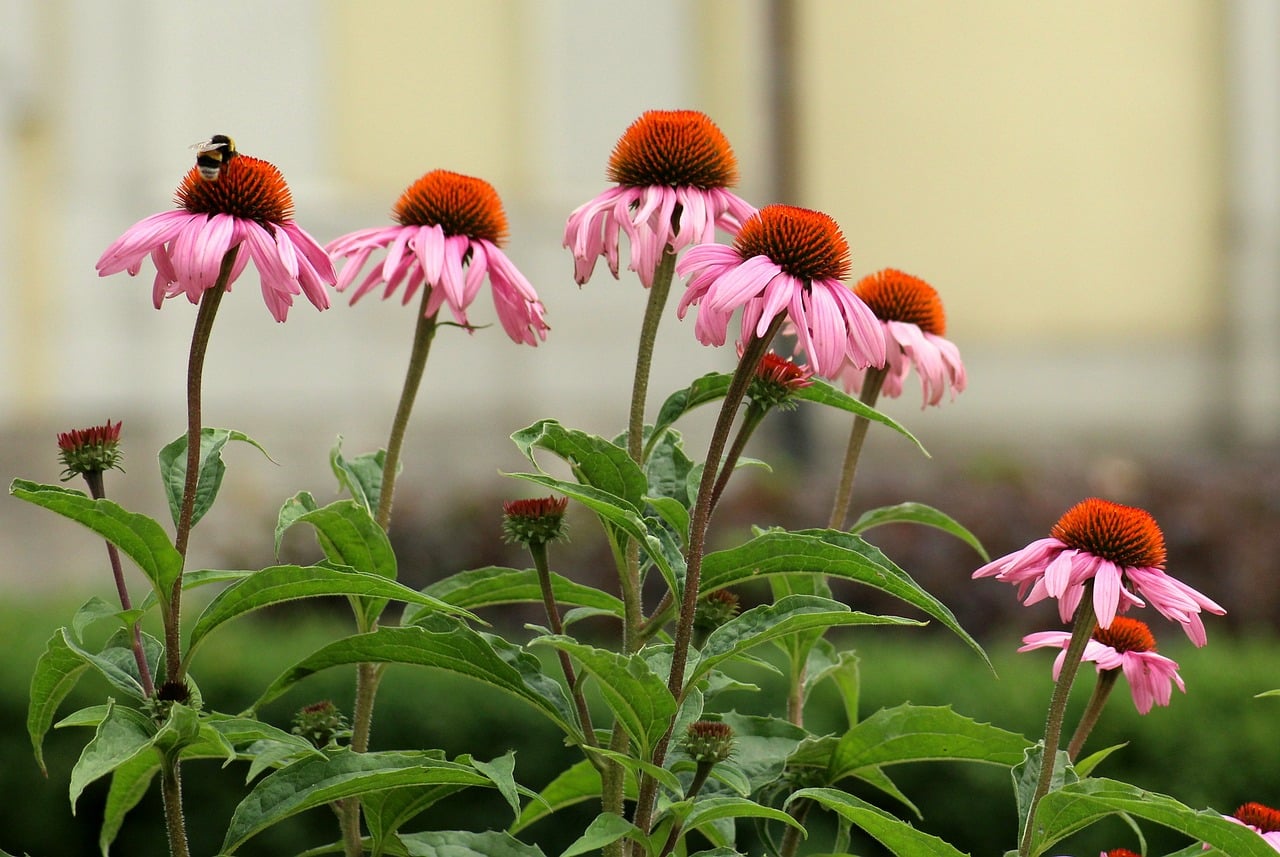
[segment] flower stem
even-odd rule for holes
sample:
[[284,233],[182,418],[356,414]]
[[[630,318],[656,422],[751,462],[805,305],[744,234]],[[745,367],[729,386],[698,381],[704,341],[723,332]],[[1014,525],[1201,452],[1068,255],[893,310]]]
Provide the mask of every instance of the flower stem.
[[1068,746],[1067,753],[1070,761],[1075,761],[1092,730],[1096,725],[1120,673],[1120,669],[1108,669],[1099,673],[1096,685],[1085,710]]
[[1092,603],[1093,582],[1085,583],[1084,591],[1074,616],[1072,633],[1052,696],[1047,717],[1040,776],[1036,787],[1028,806],[1028,813],[1019,848],[1019,857],[1029,857],[1033,836],[1035,818],[1039,802],[1050,790],[1056,765],[1066,707],[1072,685],[1076,676],[1087,644],[1097,623]]
[[[695,769],[694,775],[683,799],[691,801],[695,798],[707,781],[714,765],[710,762],[700,762]],[[662,849],[659,853],[659,857],[667,857],[673,852],[683,830],[683,824],[677,819],[673,825]]]
[[[564,634],[564,627],[551,583],[546,543],[531,541],[527,545],[537,571],[545,610],[551,631],[558,636]],[[586,744],[593,747],[597,745],[591,718],[587,704],[568,653],[562,650],[557,650],[562,669],[570,692],[574,700]],[[600,767],[600,762],[593,753],[588,756],[594,766]]]
[[[758,367],[785,318],[779,314],[763,337],[753,337],[748,341],[724,399],[712,433],[691,521],[684,586],[676,626],[668,688],[677,701],[682,700],[684,680],[699,591],[700,576],[707,531],[713,509],[712,493],[718,478],[719,467],[733,422]],[[646,776],[642,780],[638,795],[634,822],[640,830],[647,833],[652,823],[657,784],[652,777]],[[656,744],[651,762],[659,767],[663,764],[674,726],[674,718],[666,733]]]
[[189,857],[189,853],[182,803],[181,775],[178,760],[165,757],[161,764],[162,796],[170,849],[170,857]]
[[[187,386],[187,408],[188,422],[185,479],[174,546],[185,562],[192,523],[198,482],[202,428],[201,415],[201,387],[204,362],[216,313],[224,293],[239,249],[237,245],[224,254],[216,283],[203,292],[194,328],[189,356]],[[166,683],[182,683],[183,671],[181,654],[180,615],[183,582],[181,572],[172,587],[168,612],[165,618]],[[176,793],[180,797],[180,787]]]
[[422,311],[418,317],[408,367],[396,413],[393,422],[385,456],[376,521],[385,530],[389,530],[392,502],[403,443],[409,420],[424,371],[428,355],[437,327],[435,314],[427,317],[425,310],[432,289],[426,287],[423,292]]
[[[854,418],[849,438],[842,468],[840,481],[828,526],[833,529],[844,529],[851,502],[854,479],[862,448],[870,422],[866,417],[859,415]],[[874,406],[887,375],[887,368],[872,368],[867,370],[860,399],[862,403],[870,407]]]
[[[783,838],[778,851],[780,857],[795,857],[802,838],[802,831],[789,825],[784,830]],[[803,824],[813,804],[811,800],[803,798],[796,801],[787,812],[800,824]]]
[[739,459],[748,441],[767,413],[767,408],[752,403],[747,409],[737,434],[727,453],[712,491],[711,500],[712,512],[717,505],[729,480],[733,474]]
[[[132,624],[132,648],[141,683],[146,697],[153,697],[155,693],[153,680],[143,647],[139,620]],[[123,610],[128,611],[132,609],[131,599],[124,578],[122,565],[117,547],[108,541],[106,547],[119,599]],[[90,494],[95,500],[103,499],[105,495],[103,472],[96,470],[88,470],[82,474],[88,486]]]

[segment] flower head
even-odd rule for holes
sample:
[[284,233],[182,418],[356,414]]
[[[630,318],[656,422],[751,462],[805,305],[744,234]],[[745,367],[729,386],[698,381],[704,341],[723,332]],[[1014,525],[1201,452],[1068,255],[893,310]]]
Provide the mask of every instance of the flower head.
[[675,267],[681,275],[692,275],[677,310],[681,319],[691,305],[699,305],[695,334],[703,344],[723,345],[732,314],[741,307],[741,345],[752,336],[764,336],[777,316],[788,315],[813,373],[831,377],[847,359],[855,365],[882,365],[885,360],[885,337],[872,311],[841,281],[849,269],[849,248],[835,221],[823,213],[775,203],[760,210],[743,225],[732,247],[708,243],[690,249]]
[[446,303],[457,323],[469,328],[467,310],[488,275],[499,321],[512,341],[536,346],[549,329],[544,320],[544,308],[531,284],[500,249],[507,232],[507,220],[495,188],[481,179],[437,169],[422,176],[405,191],[392,209],[397,225],[356,230],[329,243],[326,248],[337,257],[348,258],[335,286],[339,292],[349,288],[375,250],[386,249],[385,260],[370,271],[352,293],[352,305],[378,285],[384,285],[383,298],[389,298],[403,284],[402,303],[408,303],[424,283],[430,290],[423,313],[430,318]]
[[216,286],[227,255],[236,251],[224,284],[227,291],[252,259],[258,269],[264,301],[275,319],[284,322],[295,295],[302,294],[318,309],[328,309],[329,301],[325,286],[333,284],[335,275],[331,261],[320,245],[294,222],[292,196],[279,170],[268,162],[241,154],[223,160],[217,180],[207,180],[194,165],[176,190],[175,201],[180,209],[152,215],[133,225],[103,253],[96,266],[101,277],[127,270],[130,275],[138,274],[145,256],[150,255],[157,272],[153,287],[153,302],[158,310],[164,299],[184,293],[192,303],[198,303],[206,290]]
[[1223,615],[1224,609],[1200,593],[1163,572],[1166,557],[1163,536],[1153,517],[1143,510],[1091,497],[1071,508],[1054,526],[1049,536],[975,570],[972,577],[990,577],[1019,586],[1019,596],[1028,606],[1050,596],[1058,600],[1061,620],[1069,621],[1084,594],[1086,582],[1093,581],[1093,607],[1100,628],[1109,628],[1116,615],[1132,606],[1145,606],[1145,597],[1160,614],[1181,624],[1190,639],[1199,647],[1207,641],[1200,611]]
[[1241,824],[1259,833],[1271,847],[1280,853],[1280,811],[1262,804],[1254,802],[1250,802],[1242,805],[1231,815],[1224,817],[1231,821]]
[[687,755],[700,765],[713,765],[729,758],[733,749],[733,730],[729,725],[720,721],[700,720],[688,725],[682,747]]
[[350,732],[347,720],[340,710],[331,701],[325,700],[302,707],[295,715],[291,732],[308,740],[317,748],[322,749],[328,746],[335,738],[348,737]]
[[[881,392],[892,399],[902,395],[904,378],[913,366],[920,377],[924,400],[922,406],[939,404],[949,384],[952,398],[964,390],[967,382],[965,370],[957,347],[945,337],[945,314],[936,290],[923,280],[894,269],[886,269],[862,279],[853,290],[873,312],[882,325],[887,344],[887,364]],[[847,390],[861,391],[867,372],[865,368],[847,363],[840,373]]]
[[122,455],[119,448],[122,421],[112,424],[109,419],[105,424],[83,429],[78,429],[58,434],[57,439],[60,459],[64,467],[63,481],[88,473],[100,473],[112,468],[121,469],[119,465]]
[[[1156,653],[1155,640],[1147,625],[1138,620],[1117,616],[1108,628],[1096,628],[1081,659],[1094,662],[1098,672],[1120,669],[1129,683],[1134,704],[1140,714],[1147,714],[1154,704],[1169,706],[1173,683],[1185,694],[1185,685],[1178,673],[1178,664],[1172,660]],[[1024,645],[1017,650],[1022,653],[1037,648],[1056,647],[1061,649],[1054,663],[1053,675],[1056,680],[1061,670],[1071,635],[1069,631],[1033,633],[1023,638]]]
[[794,398],[796,391],[812,385],[811,374],[807,367],[800,366],[770,351],[765,354],[757,368],[747,393],[747,398],[766,410],[778,407],[785,409],[795,407]]
[[544,545],[564,536],[563,517],[567,508],[568,498],[548,497],[509,501],[503,503],[503,529],[505,541],[513,543]]
[[618,184],[574,210],[568,219],[562,243],[573,252],[576,283],[585,284],[592,274],[597,258],[603,254],[615,279],[619,269],[619,234],[626,233],[631,249],[630,269],[636,272],[645,288],[651,286],[657,266],[667,248],[674,254],[691,245],[712,242],[717,227],[733,235],[756,209],[726,189],[737,182],[737,163],[726,137],[704,113],[689,110],[661,111],[647,111],[626,130],[609,158],[608,179]]
[[698,603],[695,611],[694,622],[695,627],[703,631],[709,632],[714,630],[737,616],[740,608],[738,597],[728,589],[716,589],[701,598]]

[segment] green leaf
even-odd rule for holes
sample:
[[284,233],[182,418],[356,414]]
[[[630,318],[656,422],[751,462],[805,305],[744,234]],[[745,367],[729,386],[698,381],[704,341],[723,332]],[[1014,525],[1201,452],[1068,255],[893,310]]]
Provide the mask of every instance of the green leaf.
[[[1044,742],[1042,740],[1026,751],[1024,759],[1011,769],[1018,821],[1018,829],[1021,833],[1025,829],[1033,797],[1038,789],[1043,764]],[[1078,778],[1065,751],[1061,750],[1056,753],[1054,768],[1050,781],[1050,790],[1059,789],[1065,784],[1078,782]]]
[[718,628],[708,636],[697,664],[688,676],[687,684],[695,681],[722,662],[755,646],[788,635],[813,629],[839,626],[872,624],[921,625],[918,621],[898,617],[878,616],[852,611],[844,603],[820,597],[796,595],[785,597],[775,604],[756,607],[741,614]]
[[575,477],[581,484],[591,486],[625,501],[630,507],[638,510],[647,489],[647,481],[644,474],[625,449],[604,438],[576,430],[567,429],[556,421],[545,419],[511,435],[511,439],[528,459],[537,466],[534,449],[539,448],[553,453],[569,464]]
[[[75,640],[82,642],[84,637],[84,632],[93,625],[107,619],[115,619],[118,623],[122,623],[122,611],[118,605],[113,605],[98,596],[93,596],[78,609],[73,617],[70,627]],[[137,611],[128,611],[132,613]]]
[[885,811],[852,795],[835,789],[821,788],[811,788],[797,791],[788,799],[788,804],[801,799],[809,799],[834,812],[862,829],[899,857],[968,857],[941,839],[922,832]]
[[985,562],[989,561],[989,556],[979,540],[971,532],[945,513],[927,505],[915,502],[906,502],[891,506],[887,506],[869,510],[861,515],[849,530],[853,534],[860,534],[874,527],[894,523],[913,523],[933,527],[949,534],[963,541],[975,550]]
[[321,648],[279,676],[253,705],[253,711],[276,698],[303,678],[330,667],[362,662],[407,664],[439,668],[476,679],[528,702],[577,740],[579,733],[571,708],[561,686],[543,673],[537,658],[498,638],[486,637],[455,621],[440,619],[432,630],[418,625],[406,627],[380,627],[371,632],[340,639]]
[[109,709],[106,716],[97,728],[94,738],[86,745],[71,773],[69,791],[73,814],[78,798],[88,784],[109,773],[135,756],[144,752],[150,753],[155,732],[149,720],[137,711],[109,703]]
[[456,784],[435,784],[383,791],[366,795],[361,798],[367,828],[370,832],[375,855],[381,852],[389,841],[394,840],[400,827],[439,801],[469,786]]
[[31,681],[27,719],[27,727],[36,761],[42,773],[49,775],[43,756],[43,739],[51,725],[61,702],[73,688],[89,665],[78,649],[73,649],[67,637],[66,628],[62,628],[55,632],[48,642],[45,651],[37,661]]
[[859,721],[860,676],[859,658],[855,652],[848,650],[837,652],[828,641],[823,640],[812,653],[807,663],[805,694],[807,698],[812,689],[828,677],[836,687],[842,703],[847,722],[851,727]]
[[250,838],[270,826],[300,812],[348,797],[388,789],[437,784],[492,785],[491,781],[468,766],[444,761],[425,753],[392,752],[386,753],[355,753],[345,749],[328,757],[303,759],[264,778],[238,805],[233,815],[220,853],[230,854]]
[[[375,452],[362,454],[348,461],[342,454],[341,449],[343,437],[339,435],[330,454],[330,466],[341,488],[351,494],[352,499],[364,507],[371,515],[375,515],[379,504],[386,455],[386,451],[381,449]],[[397,475],[402,471],[402,465],[397,463]]]
[[657,741],[665,734],[678,707],[665,682],[654,672],[640,655],[625,656],[618,653],[581,644],[568,637],[540,637],[533,643],[550,645],[568,653],[595,679],[606,702],[630,737],[640,748],[639,756],[647,758]]
[[864,768],[915,761],[958,760],[1013,766],[1020,761],[1031,745],[1023,736],[964,717],[946,706],[918,706],[906,703],[890,709],[882,709],[859,723],[842,736],[830,762],[827,781],[834,783]]
[[1275,857],[1274,848],[1255,832],[1210,810],[1196,811],[1163,794],[1146,791],[1124,783],[1101,778],[1081,780],[1050,792],[1039,803],[1031,851],[1032,855],[1044,854],[1057,842],[1109,815],[1123,813],[1160,824],[1207,843],[1234,857]]
[[1087,777],[1108,757],[1116,751],[1128,746],[1128,742],[1115,745],[1101,749],[1074,763],[1074,768],[1078,776]]
[[[548,816],[561,809],[601,796],[601,780],[598,770],[585,759],[572,765],[553,779],[533,801],[529,802],[516,820],[507,831],[514,835],[537,821]],[[624,790],[627,798],[634,800],[636,796],[635,778],[626,778]]]
[[[542,595],[536,569],[520,569],[490,566],[458,573],[430,585],[423,590],[424,595],[461,608],[472,609],[516,603],[542,603]],[[597,589],[579,584],[554,572],[550,576],[554,595],[559,604],[590,607],[618,616],[622,615],[622,602],[617,597]],[[402,624],[413,624],[418,611],[410,606],[402,618]]]
[[[270,461],[270,457],[259,443],[241,432],[227,429],[206,427],[201,429],[197,486],[191,526],[195,526],[215,501],[225,472],[225,465],[221,458],[221,451],[229,441],[245,442],[255,447]],[[187,435],[183,434],[163,448],[159,454],[160,474],[175,526],[178,525],[186,477],[187,459]]]
[[459,831],[430,831],[401,835],[400,840],[408,857],[545,857],[544,852],[536,846],[523,843],[504,833],[495,831],[483,832]]
[[519,789],[514,779],[515,756],[513,750],[489,762],[471,759],[471,765],[482,774],[490,779],[499,792],[507,801],[512,808],[513,813],[517,818],[521,810],[519,796]]
[[1276,689],[1268,691],[1262,692],[1255,695],[1255,698],[1259,698],[1275,696],[1280,696],[1280,689]]
[[720,718],[734,730],[734,748],[731,760],[756,790],[773,782],[780,776],[788,760],[808,734],[805,730],[781,718],[746,715],[728,711]]
[[724,373],[711,373],[694,380],[690,386],[672,393],[664,402],[660,409],[649,437],[644,457],[649,458],[652,451],[663,438],[669,428],[682,416],[695,408],[724,398],[733,375]]
[[161,759],[158,753],[139,752],[114,768],[103,812],[103,819],[99,834],[99,848],[103,857],[107,857],[125,817],[141,800],[149,789],[152,781],[161,768]]
[[744,798],[729,796],[714,796],[695,801],[684,822],[687,828],[696,828],[720,819],[745,818],[743,817],[769,819],[787,824],[804,832],[804,827],[789,814],[780,810],[762,805]]
[[645,466],[647,481],[647,492],[650,498],[668,498],[687,510],[691,508],[694,498],[689,489],[689,476],[695,464],[684,451],[680,434],[673,430],[662,435],[646,459]]
[[859,537],[835,530],[818,530],[796,531],[768,530],[737,548],[710,553],[704,558],[700,588],[702,593],[777,574],[822,574],[866,585],[886,593],[916,607],[940,622],[963,640],[990,666],[990,661],[983,649],[959,624],[952,612],[877,549]]
[[314,566],[281,565],[265,568],[245,578],[222,592],[210,602],[192,628],[184,663],[189,663],[195,651],[209,633],[229,620],[265,607],[301,598],[331,595],[364,596],[383,599],[396,599],[429,607],[433,609],[474,618],[470,613],[381,576],[348,569]]
[[630,822],[613,812],[602,812],[591,822],[581,837],[572,844],[562,853],[560,857],[571,857],[600,849],[609,844],[627,836],[644,843],[645,839],[642,832]]
[[865,404],[858,399],[843,392],[820,378],[813,377],[811,385],[795,390],[795,398],[829,406],[852,413],[891,428],[911,441],[926,457],[930,457],[928,452],[914,435],[899,423]]
[[94,500],[78,491],[21,480],[13,480],[9,492],[14,496],[48,509],[84,525],[115,545],[135,563],[155,588],[163,613],[168,611],[168,598],[181,574],[183,561],[159,523],[144,515],[129,512],[109,500]]

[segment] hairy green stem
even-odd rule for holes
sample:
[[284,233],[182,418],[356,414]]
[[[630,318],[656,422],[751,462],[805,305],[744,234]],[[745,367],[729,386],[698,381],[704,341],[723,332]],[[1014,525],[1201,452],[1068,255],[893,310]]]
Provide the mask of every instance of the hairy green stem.
[[767,409],[752,402],[747,409],[737,434],[726,455],[712,491],[711,500],[712,512],[717,505],[729,480],[732,476],[746,444],[767,413]]
[[[712,762],[698,762],[694,775],[684,797],[685,800],[693,800],[701,790],[707,781],[714,765]],[[662,849],[659,853],[659,857],[667,857],[674,851],[683,830],[683,824],[677,819],[673,824],[668,836]]]
[[422,307],[417,320],[411,352],[401,395],[393,422],[385,456],[378,508],[376,518],[378,524],[385,530],[389,529],[393,497],[401,453],[408,424],[437,327],[436,314],[430,316],[424,315],[431,288],[423,288]]
[[[795,857],[802,838],[802,830],[788,825],[784,832],[782,841],[779,847],[779,857]],[[794,802],[788,812],[799,824],[803,824],[814,802],[804,797]]]
[[165,757],[161,766],[161,782],[162,796],[171,857],[189,857],[190,853],[187,838],[182,802],[182,791],[179,761]]
[[[746,344],[739,364],[724,398],[711,438],[691,519],[684,588],[681,598],[673,646],[668,688],[677,701],[683,699],[683,687],[699,591],[701,567],[708,527],[713,509],[712,492],[717,481],[721,461],[735,418],[760,362],[784,320],[785,316],[777,316],[763,337],[752,337]],[[647,833],[652,824],[657,784],[653,777],[645,776],[640,785],[634,822],[640,830]],[[652,764],[659,766],[663,764],[674,726],[674,716],[664,736],[658,741],[653,752]]]
[[1103,671],[1099,673],[1093,692],[1068,745],[1067,753],[1070,761],[1075,762],[1089,735],[1098,721],[1121,670],[1117,668]]
[[[551,582],[546,544],[542,542],[530,542],[527,546],[537,570],[544,608],[551,631],[558,636],[564,635],[564,627]],[[598,746],[589,710],[575,671],[568,653],[558,649],[557,654],[570,692],[575,704],[586,744],[592,747]],[[588,758],[597,769],[602,765],[595,754],[588,754]]]
[[[851,502],[854,479],[862,448],[870,422],[867,418],[859,415],[854,418],[841,471],[841,476],[828,526],[833,529],[844,529]],[[885,367],[867,369],[860,400],[869,407],[873,407],[881,390],[888,371]]]
[[1019,847],[1019,857],[1029,857],[1034,831],[1034,825],[1039,803],[1051,788],[1069,695],[1087,644],[1097,623],[1092,602],[1093,584],[1091,580],[1084,585],[1084,592],[1074,615],[1072,633],[1052,695],[1047,716],[1040,776],[1035,790],[1029,803],[1027,816]]
[[[189,355],[187,383],[187,410],[188,422],[185,478],[175,539],[175,547],[185,563],[198,484],[202,428],[201,399],[203,366],[216,313],[226,289],[238,250],[238,246],[227,251],[223,258],[215,285],[203,292],[193,332]],[[181,653],[180,615],[184,576],[180,572],[172,587],[165,623],[166,682],[178,685],[183,681],[183,667]]]
[[[142,642],[140,621],[135,621],[132,625],[132,648],[141,683],[145,696],[152,698],[155,694],[154,683]],[[118,549],[115,544],[107,540],[106,547],[119,599],[123,610],[128,611],[132,609],[131,600],[125,580]],[[96,500],[105,498],[105,490],[103,472],[99,470],[90,470],[82,474],[89,488],[90,496]]]

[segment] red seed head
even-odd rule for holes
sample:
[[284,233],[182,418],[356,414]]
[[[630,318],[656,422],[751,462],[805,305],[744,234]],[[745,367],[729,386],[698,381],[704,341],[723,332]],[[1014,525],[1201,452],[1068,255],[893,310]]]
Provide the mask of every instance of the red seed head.
[[1152,516],[1144,510],[1096,498],[1089,498],[1068,510],[1053,527],[1051,535],[1070,547],[1107,559],[1119,566],[1163,568],[1166,560],[1166,550],[1162,532]]

